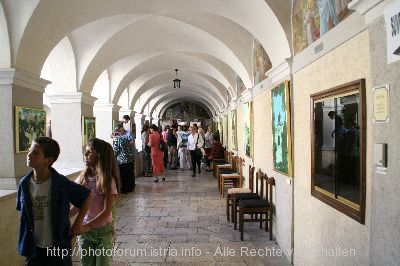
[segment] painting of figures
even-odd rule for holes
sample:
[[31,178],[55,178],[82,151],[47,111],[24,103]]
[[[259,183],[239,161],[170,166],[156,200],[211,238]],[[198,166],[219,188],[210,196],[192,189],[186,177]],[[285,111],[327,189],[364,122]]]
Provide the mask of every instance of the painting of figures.
[[46,136],[45,132],[46,120],[46,111],[42,110],[17,106],[15,108],[15,121],[16,143],[16,153],[27,152],[31,146],[32,140],[40,136]]

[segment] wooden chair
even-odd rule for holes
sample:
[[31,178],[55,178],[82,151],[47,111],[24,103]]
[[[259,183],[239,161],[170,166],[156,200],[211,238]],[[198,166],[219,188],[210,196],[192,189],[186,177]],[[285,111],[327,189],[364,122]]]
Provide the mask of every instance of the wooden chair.
[[232,196],[231,203],[232,201],[231,209],[231,213],[232,221],[234,224],[234,230],[237,230],[237,224],[238,218],[237,220],[238,212],[238,202],[241,200],[255,199],[259,199],[262,197],[259,195],[263,195],[264,187],[263,181],[264,175],[261,171],[262,170],[258,170],[256,174],[255,181],[255,189],[254,186],[254,171],[253,174],[252,180],[251,184],[249,179],[249,183],[250,185],[249,187],[251,188],[252,192],[248,193],[241,193],[233,194]]
[[232,207],[232,195],[242,193],[252,193],[253,186],[254,180],[254,170],[255,168],[250,165],[249,166],[249,188],[246,187],[246,188],[241,187],[237,188],[229,188],[227,192],[226,209],[227,222],[228,221],[230,221],[230,217],[232,217],[232,222],[234,221],[233,217],[233,213],[231,211],[232,215],[230,214],[230,210]]
[[234,173],[236,172],[236,168],[235,161],[236,156],[233,156],[233,152],[229,152],[228,157],[228,159],[229,163],[220,165],[217,165],[216,178],[217,178],[218,186],[219,191],[221,192],[220,179],[220,175],[223,174],[227,174]]
[[[238,202],[239,210],[239,225],[240,237],[243,242],[244,222],[260,222],[260,229],[262,229],[262,222],[265,221],[265,230],[269,232],[269,237],[272,241],[272,216],[273,208],[272,195],[272,191],[275,181],[273,177],[268,177],[265,173],[263,176],[263,182],[262,184],[266,183],[265,189],[265,193],[261,194],[261,199],[257,199],[241,200]],[[248,214],[256,215],[245,219],[244,215]]]
[[215,178],[218,178],[219,171],[222,169],[232,169],[232,166],[233,152],[227,151],[225,151],[225,158],[222,162],[222,160],[215,161],[217,162],[213,165],[213,174]]
[[219,165],[231,164],[231,161],[233,152],[232,152],[225,150],[224,153],[224,159],[214,159],[212,163],[213,163],[213,174],[215,178],[217,178],[217,174],[218,166]]
[[242,187],[243,175],[242,176],[243,158],[239,157],[236,156],[233,162],[234,167],[232,172],[226,173],[221,173],[219,174],[220,186],[220,191],[222,198],[224,198],[225,190],[225,184],[229,182],[233,187],[237,187],[241,188]]

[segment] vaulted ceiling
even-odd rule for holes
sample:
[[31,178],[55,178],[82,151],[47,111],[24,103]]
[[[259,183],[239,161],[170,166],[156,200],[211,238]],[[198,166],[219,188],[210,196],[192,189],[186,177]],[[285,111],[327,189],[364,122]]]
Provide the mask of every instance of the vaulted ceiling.
[[[5,52],[0,61],[0,67],[13,67],[52,81],[45,92],[80,92],[97,97],[99,102],[118,104],[141,113],[151,112],[159,116],[166,106],[181,101],[191,101],[205,106],[211,114],[215,114],[228,106],[228,93],[230,99],[237,99],[236,79],[239,75],[247,89],[253,87],[253,72],[252,68],[253,44],[255,38],[262,44],[272,63],[272,69],[291,57],[291,33],[290,28],[291,1],[271,0],[83,0],[1,0],[0,30],[8,34],[7,38],[0,39],[0,48]],[[175,69],[178,69],[178,77],[182,80],[180,88],[173,88],[172,80],[176,77]]]

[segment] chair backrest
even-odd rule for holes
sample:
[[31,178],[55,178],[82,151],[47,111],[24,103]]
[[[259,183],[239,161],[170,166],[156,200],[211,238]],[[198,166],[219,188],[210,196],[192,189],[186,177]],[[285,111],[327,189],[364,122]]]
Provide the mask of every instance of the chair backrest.
[[272,204],[272,195],[273,187],[275,184],[275,182],[274,177],[268,177],[267,173],[266,175],[265,173],[263,176],[263,185],[265,182],[265,193],[264,193],[261,195],[260,195],[263,199],[267,199],[269,202],[271,206]]
[[258,194],[261,197],[263,194],[263,173],[260,168],[256,173],[255,184],[255,190],[253,190],[253,192]]
[[237,173],[243,177],[243,169],[244,163],[243,165],[244,160],[240,157],[237,156],[236,159],[236,170],[235,168],[236,173]]
[[231,152],[228,152],[228,156],[227,163],[233,165],[234,164],[234,160],[235,156],[234,157],[233,152],[229,151]]
[[249,166],[249,187],[252,192],[253,192],[254,188],[254,173],[255,167],[250,165]]

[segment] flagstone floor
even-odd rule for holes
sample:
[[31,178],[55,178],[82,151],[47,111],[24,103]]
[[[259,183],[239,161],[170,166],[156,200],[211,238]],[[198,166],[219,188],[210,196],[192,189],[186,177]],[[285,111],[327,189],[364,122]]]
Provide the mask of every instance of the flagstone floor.
[[[259,229],[259,223],[245,223],[244,241],[240,241],[240,235],[238,231],[233,229],[233,224],[226,220],[225,209],[226,199],[220,198],[216,180],[211,173],[203,172],[195,177],[191,177],[191,171],[167,170],[165,174],[166,180],[154,183],[152,177],[136,177],[136,188],[134,192],[120,195],[118,201],[115,225],[116,229],[116,235],[113,265],[267,265],[282,266],[291,265],[277,244],[269,239],[269,234],[263,229]],[[74,265],[80,265],[75,260]]]

